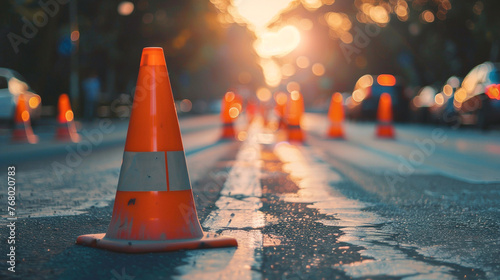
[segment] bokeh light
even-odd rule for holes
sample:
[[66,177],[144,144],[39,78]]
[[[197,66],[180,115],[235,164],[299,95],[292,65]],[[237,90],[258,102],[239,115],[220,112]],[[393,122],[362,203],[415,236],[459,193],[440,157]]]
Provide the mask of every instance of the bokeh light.
[[25,122],[29,121],[30,117],[29,112],[25,110],[25,111],[22,112],[21,115],[22,120]]
[[179,107],[182,112],[190,112],[192,108],[192,102],[188,99],[184,99],[180,102]]
[[396,78],[392,75],[386,74],[382,74],[377,77],[377,83],[382,86],[394,86],[396,83]]
[[467,91],[463,88],[461,88],[457,90],[454,97],[455,101],[459,102],[457,103],[461,103],[466,99],[467,95]]
[[71,41],[73,41],[74,42],[79,40],[80,36],[80,32],[76,30],[74,31],[72,31],[70,37]]
[[287,91],[291,93],[291,92],[296,91],[300,91],[301,88],[299,83],[295,82],[296,81],[292,81],[288,83],[286,89],[287,87]]
[[291,100],[292,100],[296,101],[300,99],[301,95],[299,91],[293,91],[290,96]]
[[34,109],[38,107],[41,102],[41,98],[38,96],[34,96],[30,98],[28,103],[30,107],[30,108]]
[[299,68],[307,68],[310,64],[310,63],[309,59],[305,56],[300,56],[296,59],[296,63]]
[[373,84],[373,77],[370,75],[364,75],[358,80],[357,85],[362,88],[366,88],[372,86]]
[[240,112],[240,110],[239,109],[235,107],[231,107],[229,110],[229,114],[230,118],[234,118],[233,119],[238,117]]
[[362,89],[359,89],[355,90],[352,94],[352,99],[357,102],[359,102],[363,101],[366,96],[365,91],[361,90]]
[[262,87],[258,89],[256,93],[258,99],[262,102],[266,102],[270,100],[272,96],[272,94],[270,90],[266,88]]
[[239,141],[243,141],[246,140],[248,135],[246,131],[240,131],[239,133],[238,131],[237,138]]
[[225,101],[227,102],[231,102],[235,99],[235,95],[234,92],[227,92],[225,95]]
[[444,103],[444,99],[443,94],[439,93],[435,96],[435,103],[438,105],[443,105]]
[[288,98],[286,93],[282,92],[277,92],[275,96],[275,100],[278,105],[285,105],[287,101]]
[[134,5],[132,2],[128,1],[124,1],[119,4],[117,9],[119,14],[123,16],[127,16],[131,14],[134,10]]
[[69,121],[73,121],[74,117],[74,115],[73,111],[69,110],[65,113],[65,117],[66,121],[71,122]]
[[429,23],[434,22],[435,18],[433,13],[431,11],[427,10],[426,10],[422,12],[421,17],[423,21]]
[[320,76],[324,75],[325,71],[325,66],[324,68],[323,64],[319,63],[315,63],[312,67],[312,71],[314,75],[319,76]]
[[447,96],[451,96],[453,92],[453,89],[451,85],[447,84],[443,87],[443,93]]

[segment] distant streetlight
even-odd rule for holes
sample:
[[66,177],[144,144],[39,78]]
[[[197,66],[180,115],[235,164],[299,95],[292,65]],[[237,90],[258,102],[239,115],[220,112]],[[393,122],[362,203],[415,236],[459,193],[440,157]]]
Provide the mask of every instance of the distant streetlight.
[[124,1],[119,4],[117,9],[119,14],[123,16],[127,16],[131,14],[134,10],[134,5],[132,2],[128,1]]

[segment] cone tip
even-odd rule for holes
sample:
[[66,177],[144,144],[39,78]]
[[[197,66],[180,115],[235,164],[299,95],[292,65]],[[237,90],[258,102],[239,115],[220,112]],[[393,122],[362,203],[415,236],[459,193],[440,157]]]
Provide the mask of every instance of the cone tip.
[[147,47],[143,49],[140,66],[166,66],[166,64],[163,49],[160,47]]

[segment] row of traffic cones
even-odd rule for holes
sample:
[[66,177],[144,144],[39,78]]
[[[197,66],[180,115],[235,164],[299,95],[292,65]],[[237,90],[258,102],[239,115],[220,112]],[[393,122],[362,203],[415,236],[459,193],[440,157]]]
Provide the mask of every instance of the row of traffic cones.
[[29,111],[27,109],[25,98],[23,94],[19,95],[14,118],[14,127],[12,135],[12,142],[25,142],[29,143],[34,144],[38,142],[38,136],[34,134],[31,125],[31,119]]
[[[393,139],[395,138],[392,113],[392,105],[391,96],[387,93],[383,93],[379,100],[377,115],[376,135],[378,138]],[[327,133],[327,137],[335,139],[341,139],[345,138],[345,135],[343,127],[344,118],[343,99],[341,94],[338,92],[333,94],[328,114],[328,117],[331,123]]]
[[[304,134],[300,126],[301,120],[304,113],[304,102],[301,93],[297,91],[293,91],[290,95],[290,99],[285,93],[280,93],[276,95],[276,104],[275,111],[279,117],[278,128],[285,129],[287,130],[289,141],[298,142],[304,142]],[[221,111],[222,131],[221,140],[232,140],[236,139],[235,121],[241,112],[242,104],[242,100],[241,96],[229,90],[223,97],[221,105]],[[249,123],[254,119],[257,105],[249,101],[247,104],[247,113]],[[261,106],[261,112],[264,118],[264,122],[266,122],[265,113],[266,110],[264,106]]]
[[[303,142],[304,140],[304,135],[300,127],[300,123],[304,112],[304,105],[302,96],[299,92],[295,91],[290,94],[290,100],[284,114],[286,120],[288,133],[288,141]],[[376,136],[379,138],[394,139],[395,135],[393,123],[391,96],[387,93],[383,93],[380,98],[378,107],[377,116]],[[343,96],[338,92],[332,95],[330,106],[328,113],[328,117],[330,121],[330,125],[327,132],[327,137],[333,139],[345,139],[345,134],[343,124],[345,118],[343,104]],[[282,112],[279,104],[277,102],[277,108],[276,110],[280,119],[283,118]]]
[[[63,94],[59,97],[58,104],[58,109],[59,113],[57,119],[58,124],[56,130],[55,138],[60,141],[70,141],[76,143],[80,141],[80,137],[77,131],[74,121],[74,114],[71,107],[69,98],[67,94]],[[31,124],[31,117],[27,107],[25,97],[21,94],[17,102],[14,120],[14,127],[12,135],[12,141],[15,142],[35,144],[38,143],[39,138],[33,131]]]
[[[281,91],[275,95],[276,107],[273,109],[278,117],[278,129],[286,129],[288,140],[292,142],[304,142],[305,138],[300,125],[304,112],[304,101],[301,93],[297,91],[293,91],[289,96]],[[221,118],[223,125],[223,130],[221,139],[228,140],[237,138],[234,123],[241,111],[242,97],[231,91],[226,93],[222,100],[221,111]],[[343,96],[338,92],[332,95],[328,116],[330,123],[327,133],[327,137],[333,139],[345,139],[345,134],[343,124],[345,118],[343,104]],[[385,93],[380,96],[377,118],[376,136],[379,138],[393,139],[395,136],[392,115],[392,104],[390,95]],[[253,119],[254,113],[249,117],[249,123]]]
[[223,125],[223,129],[221,139],[225,140],[236,139],[235,123],[236,119],[240,115],[242,108],[242,97],[239,95],[229,90],[224,96],[222,100],[221,109],[221,120]]

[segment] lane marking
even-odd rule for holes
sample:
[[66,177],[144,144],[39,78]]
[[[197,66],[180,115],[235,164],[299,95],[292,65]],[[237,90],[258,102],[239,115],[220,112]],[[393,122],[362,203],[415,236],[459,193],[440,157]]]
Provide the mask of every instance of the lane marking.
[[[496,165],[500,165],[499,161],[483,151],[475,154],[469,153],[447,147],[450,143],[460,141],[456,132],[448,129],[436,128],[442,130],[446,138],[444,144],[433,141],[434,149],[429,155],[415,144],[414,140],[432,139],[432,131],[418,127],[410,128],[418,131],[413,132],[407,127],[396,131],[396,141],[387,141],[374,138],[374,126],[346,123],[347,140],[343,143],[339,142],[334,146],[344,146],[344,149],[332,149],[332,145],[325,146],[326,149],[330,149],[334,154],[360,167],[381,172],[385,170],[397,170],[409,165],[415,170],[411,174],[437,174],[471,183],[495,183],[500,182],[500,174],[494,170]],[[321,115],[308,114],[306,118],[306,130],[313,133],[318,141],[325,142],[321,137],[323,132],[327,129],[328,121]],[[419,160],[422,155],[425,161],[410,164],[410,156]],[[471,142],[470,147],[477,147],[480,143],[475,144]],[[476,135],[480,137],[486,140],[486,136]],[[478,139],[470,139],[470,141],[475,141]],[[364,158],[362,162],[357,159]]]
[[335,185],[341,183],[344,179],[326,163],[310,147],[300,147],[292,146],[286,143],[279,143],[276,148],[275,153],[284,164],[284,171],[288,172],[300,189],[298,195],[285,195],[281,198],[288,202],[312,203],[309,207],[317,209],[321,214],[332,216],[338,220],[318,220],[322,225],[340,227],[344,234],[337,241],[363,247],[360,255],[374,259],[346,264],[340,264],[337,268],[342,270],[348,275],[354,278],[381,276],[391,276],[421,279],[454,279],[451,273],[451,268],[441,265],[432,265],[409,257],[402,249],[405,245],[397,244],[391,237],[391,233],[387,227],[380,226],[390,222],[373,212],[364,211],[370,204],[348,198],[335,189]]
[[254,123],[248,131],[248,137],[237,154],[235,162],[222,189],[220,198],[216,201],[216,205],[219,209],[211,212],[203,224],[210,232],[217,232],[236,238],[239,244],[237,249],[222,249],[195,251],[187,252],[188,256],[186,260],[187,264],[176,269],[181,275],[174,278],[178,279],[261,279],[262,247],[263,238],[261,230],[264,226],[265,220],[264,214],[259,210],[262,206],[260,199],[262,192],[262,187],[260,181],[261,168],[260,153],[260,148],[257,137],[257,132],[260,128]]

